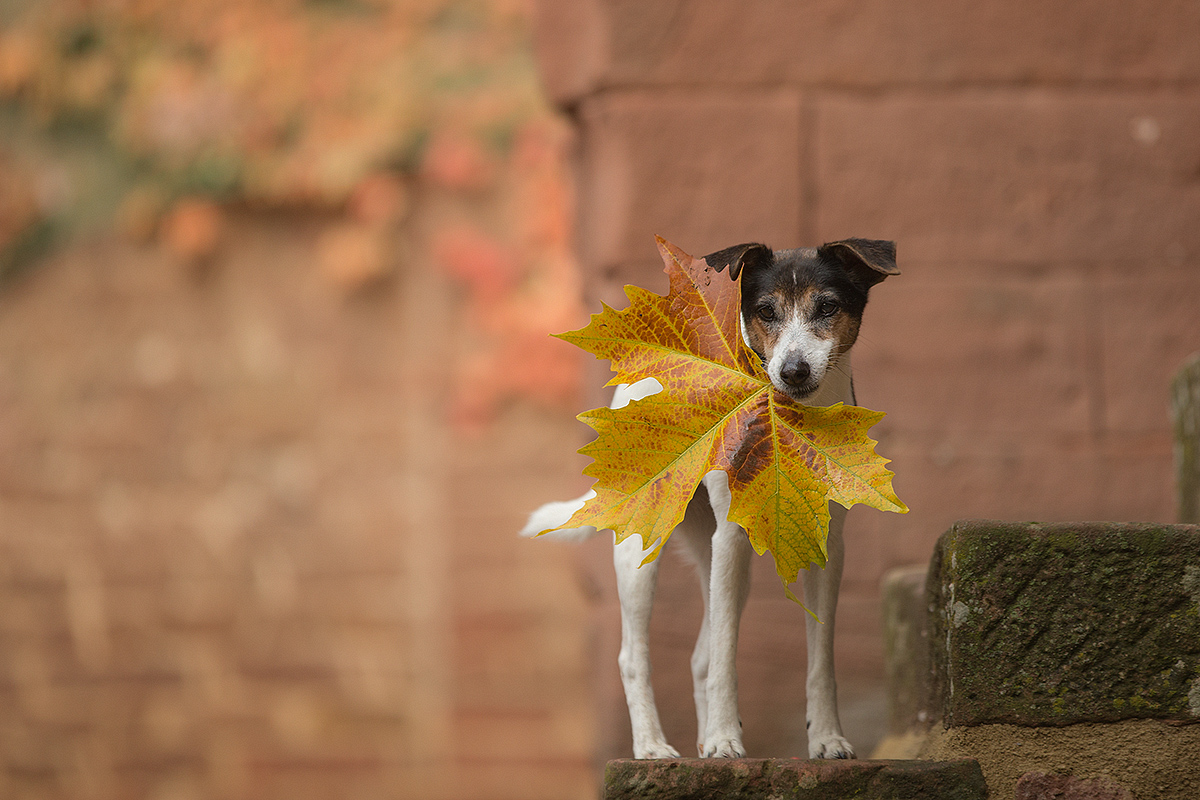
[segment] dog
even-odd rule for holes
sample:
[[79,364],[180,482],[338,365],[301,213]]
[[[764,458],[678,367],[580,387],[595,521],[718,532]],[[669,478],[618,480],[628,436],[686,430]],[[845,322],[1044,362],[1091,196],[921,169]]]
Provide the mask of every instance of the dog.
[[[775,251],[761,243],[740,244],[705,256],[706,263],[741,282],[741,332],[746,345],[758,355],[774,388],[805,405],[856,404],[849,355],[857,336],[870,289],[886,277],[898,275],[893,241],[848,239],[816,247]],[[670,540],[678,540],[698,571],[705,612],[691,660],[700,757],[745,757],[737,702],[736,650],[740,617],[749,593],[751,544],[742,528],[726,520],[732,499],[726,472],[718,470],[707,473]],[[836,608],[844,560],[843,528],[847,510],[831,501],[826,568],[807,570],[804,581],[804,603],[818,618],[807,617],[807,724],[809,758],[855,758],[854,749],[843,735],[837,709],[833,640]],[[657,560],[638,568],[643,558],[640,537],[631,536],[613,548],[622,623],[619,667],[631,720],[635,759],[680,757],[664,736],[650,681],[649,625],[658,569]],[[530,536],[563,524],[595,494],[590,492],[575,500],[545,504],[531,515],[521,535]],[[649,378],[617,387],[610,407],[619,408],[662,389],[656,380]],[[582,539],[597,532],[588,527],[553,532],[557,539]]]

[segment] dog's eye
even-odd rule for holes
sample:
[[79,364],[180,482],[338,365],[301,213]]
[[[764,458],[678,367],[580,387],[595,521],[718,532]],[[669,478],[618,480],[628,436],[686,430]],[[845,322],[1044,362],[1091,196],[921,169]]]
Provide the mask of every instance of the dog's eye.
[[834,315],[839,310],[839,306],[835,301],[829,300],[823,300],[818,304],[817,311],[818,315],[822,317],[829,317]]
[[772,305],[764,303],[756,307],[756,313],[762,320],[770,322],[776,319],[776,311]]

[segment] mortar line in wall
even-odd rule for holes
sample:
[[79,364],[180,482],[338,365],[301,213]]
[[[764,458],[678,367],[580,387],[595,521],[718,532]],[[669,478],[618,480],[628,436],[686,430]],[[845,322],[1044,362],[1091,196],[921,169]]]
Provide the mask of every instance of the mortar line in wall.
[[875,97],[893,95],[918,94],[929,96],[949,96],[971,92],[992,93],[1023,93],[1038,90],[1079,95],[1114,92],[1119,94],[1140,95],[1147,93],[1186,94],[1200,92],[1200,80],[1135,81],[1103,80],[1029,82],[1016,80],[938,82],[902,81],[869,85],[834,82],[813,82],[773,80],[721,83],[717,84],[685,81],[669,82],[614,82],[603,85],[581,97],[577,103],[608,94],[632,92],[654,93],[663,91],[711,95],[715,93],[743,94],[747,92],[769,93],[791,91],[810,96],[819,93],[857,97]]
[[1200,82],[1181,84],[1088,84],[997,82],[935,85],[917,83],[876,86],[824,85],[797,87],[799,91],[819,91],[827,97],[864,101],[881,99],[910,98],[937,100],[952,100],[977,98],[1002,100],[1032,96],[1040,93],[1068,100],[1088,100],[1102,97],[1116,99],[1151,99],[1189,101],[1200,99]]

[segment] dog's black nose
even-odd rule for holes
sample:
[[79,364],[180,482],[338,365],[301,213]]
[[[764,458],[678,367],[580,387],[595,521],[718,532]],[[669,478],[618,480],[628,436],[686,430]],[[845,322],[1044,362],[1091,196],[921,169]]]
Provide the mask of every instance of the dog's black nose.
[[790,386],[798,388],[803,386],[808,380],[811,374],[811,369],[807,362],[800,359],[795,359],[784,364],[780,374],[782,379]]

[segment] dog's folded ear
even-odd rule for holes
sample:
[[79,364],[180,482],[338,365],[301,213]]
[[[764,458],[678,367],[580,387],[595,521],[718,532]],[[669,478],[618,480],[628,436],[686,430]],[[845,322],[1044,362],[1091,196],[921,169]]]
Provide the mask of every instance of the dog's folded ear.
[[896,265],[896,245],[891,241],[853,238],[824,244],[818,250],[818,255],[842,264],[869,288],[888,277],[901,274]]
[[734,280],[738,279],[744,268],[770,264],[773,259],[773,252],[768,246],[758,243],[743,243],[705,256],[704,261],[711,267],[721,272],[728,265],[730,269],[730,275]]

